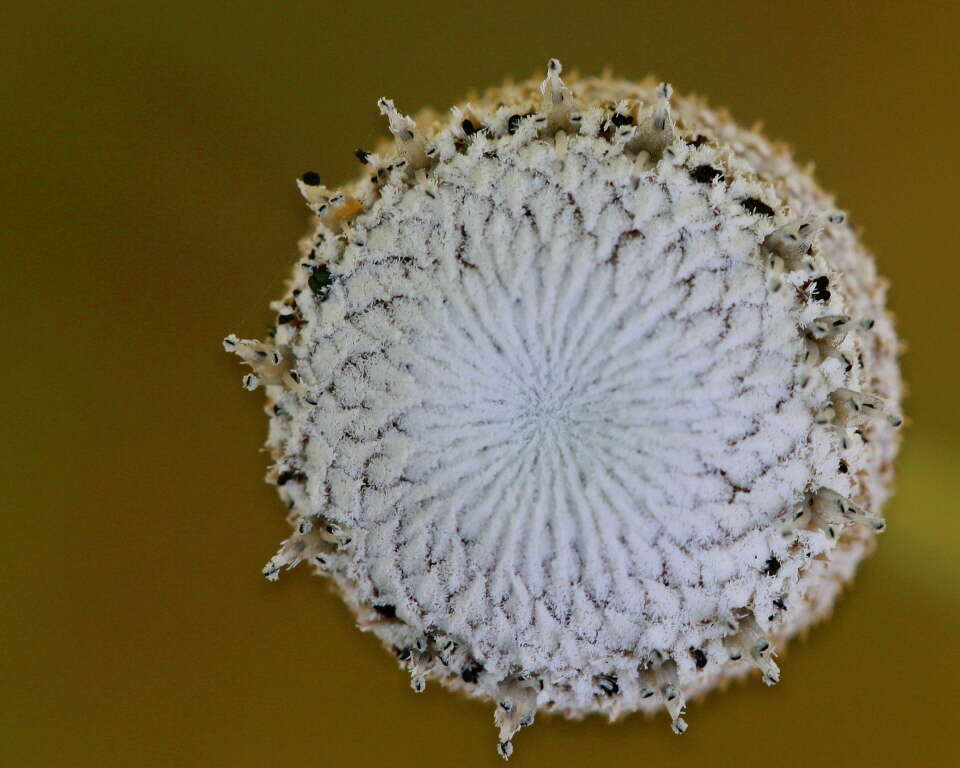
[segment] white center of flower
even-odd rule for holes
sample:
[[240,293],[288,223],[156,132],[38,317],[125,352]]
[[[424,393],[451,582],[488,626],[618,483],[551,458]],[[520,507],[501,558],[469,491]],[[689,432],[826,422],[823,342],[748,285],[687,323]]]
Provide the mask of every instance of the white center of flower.
[[363,258],[347,249],[344,267],[311,342],[314,383],[327,391],[318,406],[315,433],[322,436],[323,486],[314,493],[322,514],[355,531],[369,571],[356,575],[371,602],[388,602],[407,621],[467,639],[488,665],[547,664],[551,649],[576,639],[584,656],[669,647],[682,627],[689,637],[748,601],[738,579],[783,546],[778,531],[782,511],[801,497],[811,473],[809,408],[793,394],[802,347],[787,291],[769,292],[753,217],[683,171],[670,178],[631,175],[631,162],[620,157],[600,165],[578,152],[574,139],[562,172],[532,150],[518,160],[462,158],[438,169],[432,194],[411,189],[366,230]]

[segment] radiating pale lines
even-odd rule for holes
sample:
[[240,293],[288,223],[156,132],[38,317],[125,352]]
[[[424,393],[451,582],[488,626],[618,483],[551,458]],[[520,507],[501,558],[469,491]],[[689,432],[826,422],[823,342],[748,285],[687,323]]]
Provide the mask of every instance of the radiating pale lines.
[[[411,396],[379,413],[400,426],[408,483],[390,514],[358,525],[370,560],[392,563],[371,585],[404,613],[427,615],[439,628],[462,623],[461,611],[481,611],[481,605],[463,601],[473,579],[485,582],[476,594],[491,598],[514,626],[529,625],[531,594],[575,622],[575,606],[618,604],[637,612],[636,638],[610,637],[601,622],[594,635],[598,646],[627,650],[641,641],[644,617],[662,614],[664,593],[652,594],[645,580],[660,579],[672,589],[699,581],[685,552],[692,544],[721,546],[763,520],[773,527],[783,500],[749,492],[767,432],[783,428],[764,419],[778,401],[791,397],[801,342],[786,311],[772,321],[759,315],[766,273],[755,235],[746,252],[724,251],[719,234],[735,225],[703,205],[670,212],[670,236],[659,218],[672,198],[700,190],[641,177],[659,203],[647,206],[642,217],[603,208],[616,198],[616,186],[582,168],[579,186],[565,192],[541,169],[524,171],[491,158],[470,171],[452,174],[413,207],[415,220],[396,212],[368,233],[368,265],[343,279],[346,294],[368,297],[348,320],[364,332],[340,351],[359,373],[345,381],[335,365],[324,374],[347,388],[350,402],[364,403],[399,379]],[[510,216],[474,190],[477,175],[497,179],[497,185],[536,188],[535,203]],[[372,378],[369,361],[357,360],[349,345],[382,349],[388,365]],[[452,577],[446,557],[438,554],[454,537],[465,571]],[[790,326],[792,345],[765,327],[771,321]],[[356,465],[336,444],[330,466]],[[405,263],[405,274],[376,278],[376,270]],[[447,238],[411,238],[410,231],[453,232]],[[481,631],[477,646],[493,651],[497,640]],[[378,301],[370,286],[404,299]],[[804,456],[787,454],[782,461],[805,466]],[[802,441],[807,423],[798,423],[792,438]],[[584,209],[591,209],[592,230],[585,229]],[[802,494],[802,482],[787,493]]]

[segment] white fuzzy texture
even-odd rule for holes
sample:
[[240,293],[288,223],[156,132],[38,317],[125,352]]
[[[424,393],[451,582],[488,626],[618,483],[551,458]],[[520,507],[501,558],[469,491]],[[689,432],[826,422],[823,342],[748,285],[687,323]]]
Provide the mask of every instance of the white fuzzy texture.
[[[286,303],[301,321],[278,329],[277,345],[288,351],[308,397],[275,384],[268,389],[278,406],[269,441],[282,471],[302,473],[281,487],[299,527],[267,572],[308,559],[335,579],[365,626],[397,650],[417,681],[428,676],[475,695],[514,702],[509,711],[624,712],[666,706],[677,727],[680,708],[666,693],[672,684],[689,697],[749,668],[749,661],[730,661],[731,618],[779,640],[824,614],[872,541],[872,533],[847,525],[838,539],[812,524],[785,538],[782,526],[822,487],[877,510],[887,494],[895,442],[880,425],[853,430],[814,421],[837,388],[877,392],[896,408],[899,396],[892,330],[872,263],[847,226],[827,227],[807,262],[787,269],[775,291],[765,241],[783,223],[833,210],[831,202],[784,154],[693,101],[678,101],[681,128],[713,138],[701,147],[676,138],[658,159],[598,135],[588,107],[628,97],[656,104],[652,86],[587,80],[581,87],[582,131],[539,137],[531,130],[479,133],[457,148],[453,130],[434,133],[439,158],[416,183],[396,170],[340,236],[323,224],[307,242],[308,264],[324,264],[333,280],[320,301],[305,285],[309,273],[299,267]],[[872,338],[850,333],[838,346],[856,364],[849,370],[834,356],[809,366],[804,330],[818,317],[843,314],[876,319]],[[830,276],[830,299],[812,301],[810,282],[819,275]],[[742,205],[745,198],[764,199],[778,215],[756,215]],[[499,713],[503,754],[518,723]],[[724,175],[704,184],[691,173],[706,164]],[[755,663],[769,670],[771,650]]]
[[490,672],[505,676],[515,669],[547,669],[561,675],[624,655],[703,644],[710,629],[699,622],[732,613],[754,597],[741,581],[783,546],[778,528],[785,508],[799,503],[818,462],[810,442],[812,402],[794,396],[797,360],[803,351],[789,292],[768,299],[756,221],[711,188],[695,183],[684,170],[631,179],[628,157],[595,165],[596,140],[577,137],[562,164],[536,144],[494,159],[463,156],[437,170],[435,198],[413,188],[366,226],[366,245],[311,324],[309,387],[324,392],[317,407],[315,439],[329,450],[327,461],[311,465],[311,506],[356,533],[361,598],[392,604],[405,622],[461,637]]

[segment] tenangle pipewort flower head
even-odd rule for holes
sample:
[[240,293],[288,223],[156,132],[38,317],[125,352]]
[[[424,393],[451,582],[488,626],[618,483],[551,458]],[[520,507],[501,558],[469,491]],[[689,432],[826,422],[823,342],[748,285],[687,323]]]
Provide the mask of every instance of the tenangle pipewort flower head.
[[272,481],[289,507],[293,532],[264,569],[269,579],[303,561],[334,581],[363,629],[374,633],[410,673],[416,692],[429,680],[494,703],[499,752],[507,758],[516,732],[542,710],[572,716],[666,710],[676,733],[685,731],[684,701],[755,669],[770,686],[781,676],[774,655],[787,639],[825,614],[884,524],[880,511],[890,492],[901,389],[896,359],[897,342],[873,260],[827,195],[784,149],[693,98],[676,97],[668,85],[603,78],[562,80],[560,63],[551,59],[545,79],[492,89],[480,100],[455,106],[448,116],[405,117],[387,98],[378,102],[394,138],[376,152],[357,151],[363,175],[339,191],[325,188],[311,171],[297,182],[316,219],[277,311],[276,335],[270,343],[227,337],[224,345],[251,367],[243,386],[267,388]]

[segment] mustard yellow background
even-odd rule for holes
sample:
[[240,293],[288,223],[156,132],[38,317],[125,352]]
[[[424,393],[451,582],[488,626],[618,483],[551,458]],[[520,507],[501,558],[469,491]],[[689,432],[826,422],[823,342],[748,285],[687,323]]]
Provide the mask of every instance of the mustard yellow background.
[[0,262],[2,357],[0,588],[0,765],[45,767],[498,766],[491,708],[432,687],[421,697],[373,639],[356,631],[345,607],[303,569],[268,585],[259,570],[287,531],[280,502],[261,480],[266,464],[262,396],[240,390],[241,368],[219,348],[223,335],[262,336],[308,217],[292,180],[310,168],[334,184],[359,170],[351,153],[385,131],[374,101],[388,94],[406,111],[449,102],[510,74],[526,77],[552,56],[589,74],[609,64],[625,76],[661,75],[682,92],[703,92],[747,124],[762,118],[770,134],[790,140],[860,225],[893,285],[890,297],[909,350],[902,363],[911,391],[896,501],[887,510],[890,526],[832,618],[784,655],[782,685],[767,690],[757,679],[689,707],[687,735],[671,735],[666,718],[571,722],[543,717],[516,739],[515,766],[949,766],[958,764],[960,406],[958,402],[958,284],[957,50],[960,14],[956,3],[604,2],[214,2],[210,0],[49,2],[6,2],[0,10]]

